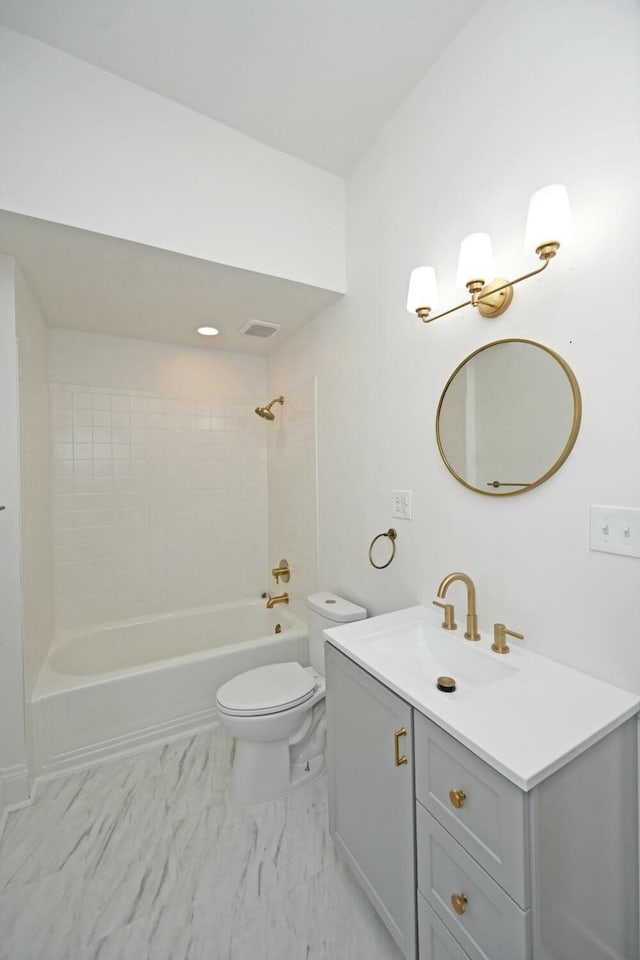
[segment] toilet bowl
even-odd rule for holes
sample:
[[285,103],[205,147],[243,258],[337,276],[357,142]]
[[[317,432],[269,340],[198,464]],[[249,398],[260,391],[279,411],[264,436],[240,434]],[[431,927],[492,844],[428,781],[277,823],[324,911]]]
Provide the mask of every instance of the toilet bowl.
[[217,693],[216,702],[222,726],[236,740],[231,779],[230,793],[232,801],[244,805],[262,804],[285,796],[293,789],[321,774],[325,767],[324,749],[326,733],[323,631],[337,624],[365,618],[365,609],[330,593],[316,593],[307,598],[311,619],[309,642],[310,666],[304,667],[296,662],[279,663],[245,671],[221,686]]

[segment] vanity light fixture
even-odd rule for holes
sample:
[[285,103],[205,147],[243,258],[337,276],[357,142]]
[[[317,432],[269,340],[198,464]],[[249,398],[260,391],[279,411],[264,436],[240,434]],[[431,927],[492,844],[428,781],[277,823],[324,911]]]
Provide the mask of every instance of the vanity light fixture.
[[406,309],[427,323],[470,305],[476,307],[483,317],[496,317],[504,313],[512,301],[514,285],[544,271],[561,246],[569,243],[572,238],[572,221],[567,191],[563,185],[556,184],[541,189],[531,197],[525,236],[525,251],[533,248],[542,262],[542,266],[511,281],[501,278],[486,281],[493,273],[493,259],[490,236],[484,232],[466,236],[461,244],[457,276],[458,285],[468,290],[471,299],[434,316],[429,315],[438,304],[435,270],[429,266],[416,267],[411,274]]
[[209,326],[203,326],[198,328],[197,329],[197,333],[203,336],[215,336],[219,334],[219,330],[217,328]]

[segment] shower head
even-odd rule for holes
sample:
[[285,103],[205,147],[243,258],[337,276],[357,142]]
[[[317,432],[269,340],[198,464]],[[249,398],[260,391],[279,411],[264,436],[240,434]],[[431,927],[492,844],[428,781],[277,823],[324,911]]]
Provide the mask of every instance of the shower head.
[[282,396],[276,398],[265,406],[255,408],[255,413],[259,416],[267,420],[271,421],[275,420],[275,414],[271,412],[271,408],[275,403],[284,404],[284,397]]

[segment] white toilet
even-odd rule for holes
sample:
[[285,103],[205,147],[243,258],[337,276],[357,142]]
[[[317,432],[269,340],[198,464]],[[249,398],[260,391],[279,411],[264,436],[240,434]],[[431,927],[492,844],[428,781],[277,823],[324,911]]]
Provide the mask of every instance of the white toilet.
[[326,732],[323,630],[343,623],[366,618],[366,609],[329,593],[321,592],[307,597],[307,604],[311,611],[309,650],[311,666],[303,667],[296,662],[278,663],[246,671],[220,686],[216,700],[222,726],[236,739],[231,782],[231,799],[243,805],[261,804],[284,796],[296,787],[318,776],[325,768],[324,748]]

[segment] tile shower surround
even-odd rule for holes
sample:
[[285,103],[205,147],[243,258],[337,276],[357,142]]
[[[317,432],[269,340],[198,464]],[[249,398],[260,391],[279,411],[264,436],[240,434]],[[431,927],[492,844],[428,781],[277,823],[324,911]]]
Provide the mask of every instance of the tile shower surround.
[[53,484],[54,585],[56,628],[62,628],[131,617],[257,595],[264,589],[267,533],[267,438],[263,423],[252,414],[257,398],[182,399],[144,392],[52,383],[50,387]]

